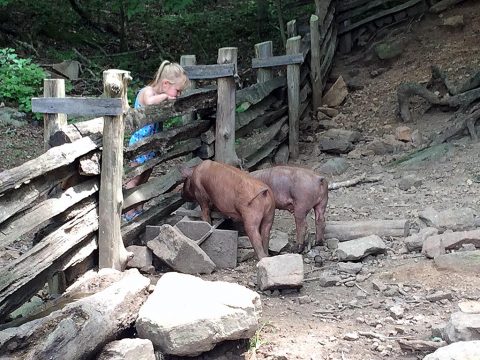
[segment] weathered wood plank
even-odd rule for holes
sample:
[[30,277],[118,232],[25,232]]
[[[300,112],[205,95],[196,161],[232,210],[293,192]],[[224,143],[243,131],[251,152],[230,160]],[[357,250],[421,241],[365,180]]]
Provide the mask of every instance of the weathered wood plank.
[[286,123],[288,117],[284,117],[271,126],[247,138],[237,139],[238,143],[236,146],[236,151],[240,159],[246,159],[253,154],[259,149],[273,139],[281,129],[282,125]]
[[265,145],[261,148],[254,154],[248,158],[245,167],[248,169],[250,169],[264,159],[273,153],[283,142],[287,137],[287,133],[283,133],[278,139],[272,140]]
[[131,160],[136,156],[147,151],[156,150],[162,155],[166,153],[166,149],[181,141],[193,138],[199,137],[201,133],[207,131],[212,123],[208,120],[199,120],[185,125],[167,130],[153,135],[143,139],[124,149],[124,156],[126,160]]
[[96,203],[92,201],[74,218],[46,237],[27,252],[3,268],[0,277],[0,322],[5,319],[6,315],[20,306],[43,287],[48,278],[56,272],[62,269],[64,264],[68,262],[82,244],[92,233],[98,229],[98,217]]
[[99,188],[99,184],[97,179],[93,179],[88,181],[67,189],[59,198],[50,198],[36,205],[24,213],[10,220],[0,224],[0,246],[5,247],[23,235],[54,216],[59,214],[75,204],[97,192]]
[[19,189],[7,192],[0,197],[0,224],[16,214],[17,213],[30,207],[32,203],[36,201],[40,197],[44,195],[55,186],[76,173],[76,169],[74,165],[68,165],[66,166],[46,174],[33,180],[28,184],[23,186]]
[[260,128],[264,126],[268,126],[275,122],[275,121],[279,119],[287,113],[288,109],[287,105],[284,105],[277,109],[269,109],[265,112],[254,119],[246,125],[239,129],[236,133],[237,139],[244,137],[249,134],[254,130]]
[[138,239],[142,232],[144,232],[147,225],[157,225],[163,218],[167,216],[179,207],[185,202],[181,197],[180,193],[170,193],[160,196],[156,199],[151,207],[135,218],[135,221],[131,221],[122,225],[122,236],[124,244],[128,246],[129,244]]
[[45,153],[36,158],[29,161],[15,168],[3,171],[0,175],[0,194],[8,190],[18,188],[23,184],[29,183],[33,179],[66,165],[73,163],[79,157],[97,148],[101,140],[97,137],[86,137],[72,143],[52,148]]
[[[196,56],[194,55],[182,55],[180,58],[180,64],[184,69],[188,66],[192,66],[196,65]],[[185,124],[194,120],[197,114],[193,113],[189,113],[182,116],[182,123]],[[196,89],[197,87],[196,81],[191,77],[190,78],[190,89]]]
[[254,105],[244,112],[240,113],[236,113],[235,129],[236,131],[247,125],[256,118],[261,115],[265,113],[267,110],[277,99],[273,96],[268,96],[260,102]]
[[99,117],[93,119],[68,125],[57,131],[50,137],[49,142],[50,146],[56,146],[61,145],[67,143],[71,143],[83,137],[94,135],[103,135],[104,117]]
[[[124,198],[123,209],[126,210],[137,204],[145,202],[153,198],[163,194],[174,188],[182,182],[184,181],[181,173],[177,167],[174,167],[163,176],[155,178],[151,178],[149,181],[134,188],[128,189],[124,191]],[[189,167],[195,166],[201,163],[201,159],[197,157],[188,161],[185,165]]]
[[320,60],[321,56],[320,51],[320,43],[319,20],[317,15],[311,15],[310,20],[311,47],[311,51],[310,56],[311,56],[310,65],[311,70],[310,73],[310,77],[312,85],[313,90],[313,94],[312,98],[315,110],[316,109],[321,106],[322,94],[323,87],[321,74],[320,67],[321,63]]
[[188,65],[183,67],[189,78],[193,80],[208,79],[215,79],[225,77],[233,77],[235,74],[235,68],[234,64],[214,64],[210,65]]
[[344,33],[352,30],[363,25],[388,15],[396,13],[411,7],[425,0],[410,0],[403,4],[401,4],[392,8],[378,12],[355,23],[344,26],[340,25],[338,33],[340,35]]
[[[215,143],[215,161],[231,165],[238,165],[238,159],[235,153],[235,120],[236,90],[234,77],[226,77],[217,79],[218,93],[216,118]],[[217,62],[220,64],[228,63],[237,65],[237,59],[238,49],[234,47],[226,47],[218,49],[218,55]]]
[[295,64],[302,64],[304,60],[303,54],[298,54],[274,56],[267,58],[262,59],[258,58],[252,58],[252,68],[264,68],[281,66]]
[[247,102],[253,105],[261,101],[275,90],[281,87],[286,86],[286,77],[278,77],[271,80],[262,83],[258,83],[246,88],[236,91],[236,105]]
[[362,5],[341,13],[336,17],[336,22],[339,23],[343,22],[345,20],[351,19],[360,15],[368,11],[369,10],[379,6],[389,4],[387,3],[392,2],[395,0],[375,0],[365,3],[367,4]]
[[165,101],[160,104],[147,106],[137,109],[129,109],[125,118],[125,122],[134,129],[138,129],[150,123],[162,122],[173,117],[190,113],[196,110],[211,108],[215,107],[217,103],[217,90],[214,88],[204,88],[200,89],[195,89],[173,101]]
[[139,166],[133,168],[129,168],[125,174],[123,180],[124,185],[130,181],[130,180],[149,169],[150,169],[165,161],[181,156],[191,153],[201,147],[201,140],[197,138],[180,142],[174,145],[164,154],[155,157],[151,159]]
[[124,110],[121,99],[117,98],[85,98],[67,97],[63,98],[49,97],[44,97],[42,98],[32,98],[32,112],[46,113],[53,114],[57,113],[83,115],[90,116],[99,116],[108,115],[113,116],[122,114]]
[[333,59],[334,57],[337,44],[337,28],[338,27],[334,26],[332,32],[331,38],[329,43],[326,43],[327,49],[325,55],[325,56],[322,61],[321,70],[321,74],[322,78],[325,78],[329,71],[333,63]]
[[362,5],[366,4],[372,0],[343,0],[341,1],[337,1],[337,7],[339,12],[343,12]]
[[401,219],[397,220],[376,220],[354,221],[328,221],[326,224],[325,235],[325,239],[336,238],[342,241],[346,241],[358,238],[375,234],[379,236],[405,237],[408,236],[409,230],[409,222],[405,219]]

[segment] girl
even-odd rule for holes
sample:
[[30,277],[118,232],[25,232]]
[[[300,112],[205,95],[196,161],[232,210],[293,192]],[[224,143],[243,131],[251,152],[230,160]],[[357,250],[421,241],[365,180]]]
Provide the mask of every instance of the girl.
[[[136,97],[134,108],[138,108],[144,106],[158,104],[166,100],[175,100],[189,84],[189,80],[183,68],[177,63],[172,63],[169,61],[163,61],[150,84],[139,91]],[[129,139],[129,146],[144,138],[155,134],[163,130],[163,123],[152,123],[145,126],[134,132]],[[126,189],[135,187],[148,181],[148,179],[152,172],[151,168],[131,180],[125,186]],[[137,156],[129,165],[133,167],[143,163],[155,157],[155,151]],[[144,205],[139,205],[138,207],[131,210],[124,214],[124,219],[129,221],[140,214]]]

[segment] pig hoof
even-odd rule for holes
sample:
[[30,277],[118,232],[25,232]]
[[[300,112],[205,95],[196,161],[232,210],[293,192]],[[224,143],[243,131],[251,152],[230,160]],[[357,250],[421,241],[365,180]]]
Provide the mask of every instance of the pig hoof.
[[296,244],[292,246],[292,253],[302,253],[304,250],[304,245]]

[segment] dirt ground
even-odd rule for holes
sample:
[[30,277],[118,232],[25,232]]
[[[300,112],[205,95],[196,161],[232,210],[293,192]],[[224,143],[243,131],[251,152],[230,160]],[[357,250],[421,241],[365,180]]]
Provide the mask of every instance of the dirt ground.
[[[256,359],[313,359],[363,360],[388,358],[392,360],[421,359],[425,354],[402,351],[396,339],[432,340],[432,327],[447,321],[451,313],[458,310],[458,301],[480,298],[480,275],[438,271],[432,261],[417,253],[402,254],[402,239],[385,239],[390,249],[386,255],[365,261],[361,274],[372,276],[353,287],[339,286],[321,287],[315,279],[321,270],[311,263],[305,263],[306,283],[299,292],[261,294],[264,309],[256,344]],[[460,83],[479,69],[480,47],[478,40],[480,32],[480,2],[469,1],[440,15],[428,15],[419,22],[410,23],[389,31],[389,39],[403,39],[405,46],[404,53],[397,59],[384,64],[371,59],[368,52],[337,57],[332,73],[350,77],[353,72],[358,74],[353,79],[365,87],[349,94],[344,104],[338,108],[342,114],[334,120],[345,129],[359,130],[366,141],[394,133],[397,126],[401,125],[397,110],[396,90],[401,81],[427,82],[431,75],[430,65],[437,65],[448,73],[449,78]],[[356,158],[344,156],[350,166],[344,174],[327,178],[331,181],[348,180],[363,173],[381,175],[382,181],[330,191],[326,220],[410,219],[413,229],[418,222],[418,212],[432,205],[436,210],[470,208],[478,212],[480,202],[479,167],[480,145],[466,137],[450,142],[448,150],[436,157],[413,166],[386,166],[392,161],[406,154],[408,150],[389,155],[369,155]],[[405,124],[413,130],[418,129],[425,139],[433,139],[452,114],[431,108],[422,99],[413,99],[411,107],[415,122]],[[234,281],[254,289],[256,261],[252,260],[234,271],[218,273],[207,278]],[[301,143],[301,157],[296,163],[315,169],[333,156],[320,153],[315,141]],[[289,234],[290,242],[294,239],[295,228],[293,218],[289,213],[277,210],[274,227]],[[388,297],[373,289],[372,284],[374,280],[403,287],[406,292]],[[450,31],[441,26],[443,18],[463,14],[465,25],[464,30]],[[410,174],[420,181],[421,185],[405,191],[398,187],[399,179]],[[453,299],[436,302],[426,301],[426,295],[441,290],[454,293]],[[324,247],[321,254],[326,260],[323,266],[327,268],[337,263],[330,250]],[[399,305],[406,310],[403,318],[395,320],[389,312],[389,307]],[[361,335],[352,341],[347,334],[368,332],[383,335],[383,339]],[[380,69],[385,72],[376,77],[371,77],[371,71]],[[314,231],[314,218],[309,216],[309,230]],[[315,140],[315,133],[303,133],[301,137],[305,139],[310,135]]]
[[[431,339],[431,327],[447,320],[450,314],[458,308],[458,302],[465,299],[480,299],[480,276],[474,274],[441,272],[435,269],[432,261],[417,253],[401,253],[402,239],[385,239],[390,249],[387,254],[366,260],[361,272],[367,279],[352,287],[345,286],[321,287],[315,279],[321,270],[306,258],[305,271],[307,281],[300,291],[261,293],[263,313],[255,347],[249,355],[238,358],[277,359],[315,359],[362,360],[387,358],[391,360],[418,359],[424,355],[401,351],[396,339]],[[333,73],[355,78],[364,88],[350,93],[344,104],[338,108],[341,114],[335,120],[341,128],[361,131],[364,141],[394,133],[397,126],[401,125],[397,112],[396,90],[401,81],[426,82],[430,77],[430,65],[437,65],[448,73],[449,77],[460,82],[479,68],[480,54],[480,2],[467,1],[457,7],[438,15],[429,14],[419,22],[404,24],[387,32],[389,37],[404,40],[405,50],[398,59],[385,63],[373,60],[367,51],[336,57]],[[381,181],[330,191],[326,220],[410,219],[414,227],[418,220],[418,212],[431,205],[437,210],[469,207],[479,211],[480,145],[466,137],[451,142],[448,151],[433,159],[414,166],[390,167],[386,165],[405,154],[408,150],[388,155],[368,155],[357,158],[342,154],[349,166],[344,174],[327,179],[331,181],[348,180],[363,173],[381,175]],[[38,155],[30,152],[41,148],[42,136],[40,127],[30,127],[22,130],[1,127],[0,132],[3,139],[0,143],[0,169],[10,168]],[[413,130],[417,129],[427,138],[433,138],[451,114],[430,108],[422,100],[416,99],[412,102],[414,122],[405,124]],[[254,289],[256,274],[256,260],[250,260],[232,271],[220,271],[203,278],[233,281]],[[302,139],[311,136],[309,142],[301,142],[301,156],[296,163],[315,169],[333,156],[318,152],[315,132],[302,134]],[[295,231],[293,217],[288,213],[277,210],[274,228],[287,232],[293,241]],[[388,297],[373,289],[372,284],[374,280],[402,286],[403,291]],[[464,30],[451,31],[440,26],[443,18],[463,14],[465,25]],[[420,186],[404,191],[398,187],[399,180],[409,173],[422,182]],[[426,300],[425,296],[439,290],[453,292],[453,299],[433,303]],[[325,269],[337,263],[331,251],[322,247],[321,252]],[[395,320],[389,312],[389,307],[398,304],[406,310],[403,318]],[[361,335],[352,339],[348,334],[363,332],[384,335],[376,338]],[[314,229],[313,217],[309,216],[309,231]],[[371,71],[385,71],[378,76],[372,78]]]

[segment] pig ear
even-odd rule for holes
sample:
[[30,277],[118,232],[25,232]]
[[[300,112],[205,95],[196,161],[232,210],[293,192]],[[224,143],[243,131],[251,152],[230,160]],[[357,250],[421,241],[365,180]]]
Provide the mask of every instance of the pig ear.
[[185,179],[191,177],[193,173],[193,168],[183,165],[181,165],[179,169],[183,179]]

